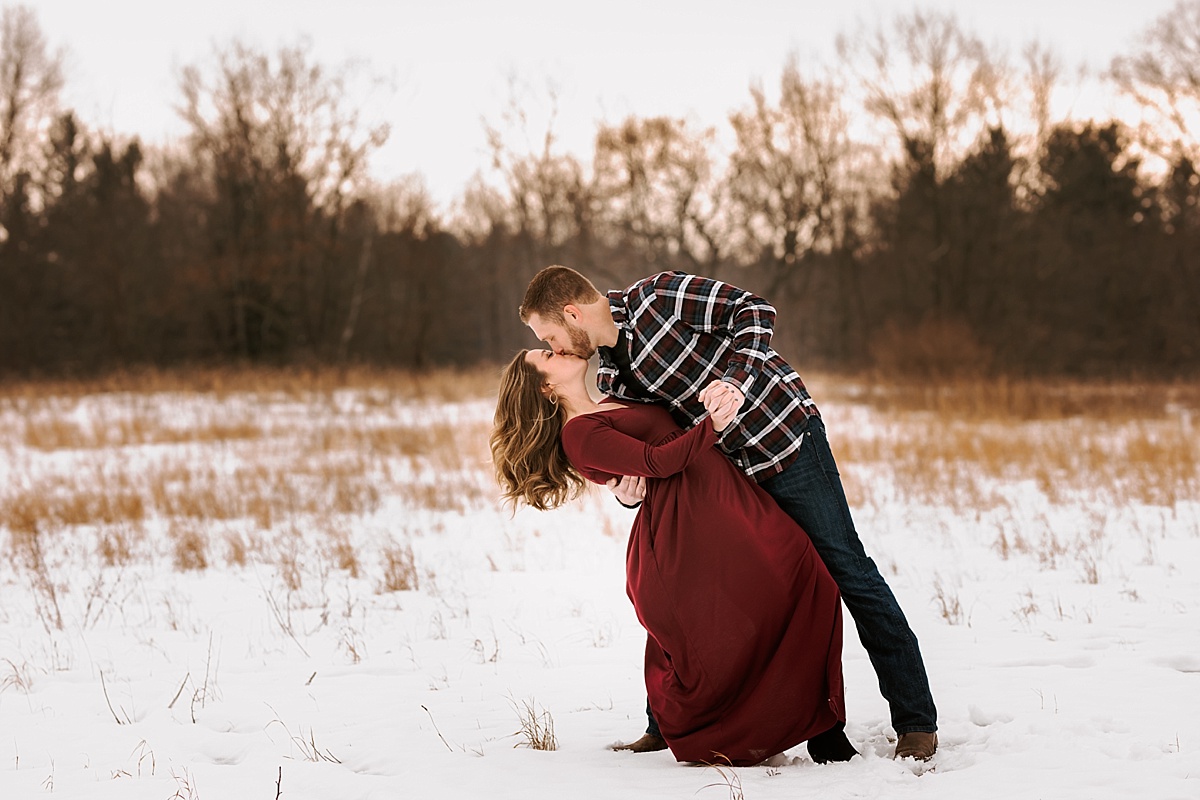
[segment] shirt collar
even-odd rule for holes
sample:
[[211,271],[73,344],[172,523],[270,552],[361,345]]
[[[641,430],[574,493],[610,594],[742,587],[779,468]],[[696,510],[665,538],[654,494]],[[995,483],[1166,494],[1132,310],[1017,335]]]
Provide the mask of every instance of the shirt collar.
[[622,290],[610,290],[607,294],[607,296],[613,321],[618,327],[625,327],[628,322],[628,312],[626,299]]

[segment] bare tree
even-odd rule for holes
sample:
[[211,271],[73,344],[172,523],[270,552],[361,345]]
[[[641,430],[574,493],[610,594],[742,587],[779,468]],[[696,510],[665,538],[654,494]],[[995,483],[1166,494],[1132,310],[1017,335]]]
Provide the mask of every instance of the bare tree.
[[838,51],[860,82],[866,109],[890,127],[898,137],[899,156],[892,180],[897,197],[890,224],[897,226],[903,246],[895,250],[903,307],[951,317],[960,311],[953,307],[950,217],[952,200],[944,185],[963,155],[1002,129],[1009,72],[1000,58],[990,53],[978,38],[964,31],[953,14],[933,11],[915,11],[869,30],[862,29],[854,38],[839,36]]
[[531,101],[513,76],[510,80],[510,99],[498,125],[485,121],[485,131],[492,157],[492,166],[506,187],[508,210],[507,226],[513,231],[523,258],[532,266],[567,261],[584,269],[592,265],[591,252],[595,237],[593,214],[594,210],[592,182],[582,162],[574,156],[559,151],[555,125],[557,118],[557,92],[552,86],[548,90],[549,113],[544,130],[531,132],[532,123],[523,104]]
[[[803,74],[794,55],[783,67],[777,102],[771,102],[762,86],[751,87],[752,105],[729,116],[737,139],[726,179],[734,244],[732,250],[738,260],[765,273],[763,291],[773,298],[798,304],[805,313],[791,315],[800,327],[801,346],[809,353],[816,347],[844,362],[862,347],[862,298],[856,252],[867,200],[864,161],[870,154],[850,137],[851,119],[842,101],[844,90],[835,77],[810,77]],[[823,297],[822,302],[812,304],[814,294]]]
[[[370,254],[365,247],[358,263],[355,288],[343,336],[344,348],[340,358],[345,361],[345,349],[363,308],[364,333],[375,332],[375,354],[383,353],[389,361],[420,365],[437,360],[428,350],[445,337],[446,316],[436,301],[439,290],[455,282],[455,276],[432,264],[426,243],[437,235],[438,225],[431,198],[422,180],[415,175],[372,191],[368,202],[375,215],[371,228],[377,231],[376,240],[368,239]],[[374,274],[368,281],[368,257],[375,263]]]
[[631,117],[616,125],[601,125],[597,133],[594,161],[596,193],[614,240],[609,243],[615,249],[631,249],[637,262],[664,263],[681,257],[692,270],[708,270],[721,259],[724,243],[721,227],[719,187],[714,178],[712,150],[716,131],[710,128],[693,133],[685,120],[660,117],[642,119]]
[[1055,123],[1052,103],[1054,91],[1062,75],[1063,67],[1061,59],[1056,52],[1042,42],[1036,40],[1027,44],[1022,51],[1022,57],[1024,62],[1026,87],[1029,94],[1030,112],[1036,129],[1036,140],[1039,144],[1045,141],[1051,128]]
[[865,108],[891,126],[899,138],[902,154],[925,149],[937,176],[944,173],[959,156],[971,147],[988,126],[1001,124],[1004,105],[1004,82],[1006,71],[998,56],[988,51],[979,38],[963,30],[952,13],[918,10],[871,29],[861,28],[854,36],[840,35],[837,41],[837,51],[856,76],[865,94]]
[[796,57],[791,58],[782,72],[778,105],[772,105],[761,87],[751,87],[752,107],[730,115],[737,140],[728,180],[742,257],[757,260],[767,259],[788,268],[809,252],[830,254],[846,240],[847,204],[856,203],[856,159],[861,151],[850,138],[850,118],[841,101],[843,89],[831,79],[811,79],[801,74]]
[[[236,42],[216,52],[216,64],[207,70],[191,65],[182,72],[183,105],[178,110],[191,129],[190,144],[214,191],[211,226],[213,280],[225,290],[236,351],[246,357],[264,346],[267,332],[305,348],[339,347],[345,329],[339,266],[348,210],[367,187],[367,158],[387,139],[387,125],[366,123],[360,109],[346,105],[347,85],[358,75],[353,64],[331,71],[311,60],[308,43],[282,48],[274,57]],[[364,242],[351,244],[352,260],[359,263]]]
[[1142,145],[1173,163],[1184,156],[1194,163],[1200,163],[1200,0],[1180,0],[1177,4],[1142,33],[1133,52],[1114,58],[1109,74],[1121,91],[1136,101],[1144,114],[1137,132]]
[[540,262],[528,263],[528,244],[518,230],[518,224],[508,192],[491,184],[477,174],[467,187],[450,222],[451,228],[466,247],[466,260],[474,266],[477,294],[484,302],[475,322],[482,335],[481,357],[500,362],[523,343],[528,344],[528,331],[519,321],[516,311],[531,271],[543,266]]
[[51,52],[34,13],[29,7],[20,5],[0,9],[0,210],[13,192],[18,173],[34,171],[49,127],[56,115],[58,94],[63,84],[62,52]]
[[[458,227],[468,234],[474,245],[469,262],[480,294],[491,301],[479,311],[480,329],[489,333],[482,346],[490,357],[501,359],[522,343],[529,344],[528,331],[517,321],[517,310],[528,281],[540,268],[552,264],[567,264],[597,278],[616,281],[610,260],[598,257],[597,204],[593,180],[585,164],[575,156],[562,150],[555,128],[558,110],[557,91],[552,85],[539,95],[512,75],[508,102],[498,121],[483,121],[492,160],[489,180],[499,185],[490,186],[482,175],[469,187],[459,211]],[[544,117],[530,118],[538,110],[545,110]]]

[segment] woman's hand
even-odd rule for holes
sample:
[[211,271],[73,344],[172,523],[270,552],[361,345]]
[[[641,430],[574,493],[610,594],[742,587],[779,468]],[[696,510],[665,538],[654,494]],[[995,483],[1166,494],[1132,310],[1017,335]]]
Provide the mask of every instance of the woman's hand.
[[709,392],[704,397],[704,405],[709,414],[714,430],[720,433],[731,423],[741,404],[741,399],[732,393],[724,392]]

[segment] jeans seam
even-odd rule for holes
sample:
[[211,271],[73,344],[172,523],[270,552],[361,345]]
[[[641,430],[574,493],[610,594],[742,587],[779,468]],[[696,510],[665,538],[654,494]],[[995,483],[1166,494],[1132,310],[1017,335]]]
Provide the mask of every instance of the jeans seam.
[[[848,504],[844,497],[844,487],[840,488],[835,485],[823,463],[812,433],[809,430],[808,434],[810,448],[812,452],[811,457],[814,461],[831,499],[837,502],[842,525],[845,530],[853,532],[855,538],[861,539],[853,523]],[[836,497],[840,492],[843,501],[836,501]],[[838,482],[840,486],[840,474],[835,470],[833,474],[838,476]],[[830,458],[833,462],[832,454],[830,451]],[[867,561],[872,560],[867,556]],[[824,445],[828,448],[828,442]]]

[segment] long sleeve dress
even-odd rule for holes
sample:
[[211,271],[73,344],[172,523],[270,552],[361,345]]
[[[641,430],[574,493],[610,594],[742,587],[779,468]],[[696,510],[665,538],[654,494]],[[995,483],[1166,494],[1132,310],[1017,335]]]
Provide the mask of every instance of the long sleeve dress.
[[634,521],[627,548],[627,592],[648,635],[645,658],[645,678],[650,707],[673,754],[680,761],[752,765],[811,738],[846,718],[841,663],[842,627],[839,591],[803,530],[714,446],[718,437],[706,419],[685,434],[662,407],[649,405],[613,408],[573,418],[565,426],[561,438],[567,458],[588,479],[600,484],[617,475],[648,477],[646,497]]

